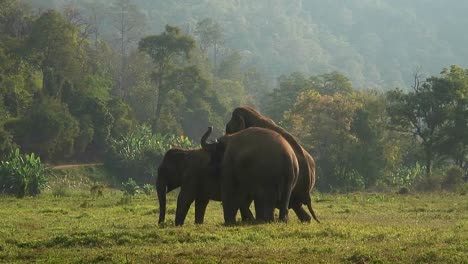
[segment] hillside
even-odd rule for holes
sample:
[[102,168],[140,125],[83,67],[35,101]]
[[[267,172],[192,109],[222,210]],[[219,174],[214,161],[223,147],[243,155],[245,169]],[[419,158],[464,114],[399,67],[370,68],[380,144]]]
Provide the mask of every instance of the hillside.
[[[396,87],[404,87],[411,83],[411,77],[416,70],[429,74],[436,74],[444,67],[454,64],[465,66],[468,58],[468,37],[464,32],[464,27],[468,22],[463,10],[467,10],[468,2],[454,0],[442,1],[362,0],[339,1],[299,0],[260,0],[256,1],[236,0],[217,0],[163,1],[133,0],[147,17],[147,33],[160,33],[166,24],[177,25],[192,33],[197,22],[208,17],[220,23],[224,31],[225,47],[242,51],[244,67],[254,66],[267,74],[271,80],[275,80],[279,75],[299,71],[312,74],[319,74],[336,70],[342,72],[352,80],[355,87],[360,88],[374,87],[388,89]],[[28,0],[36,6],[63,6],[66,1],[34,1]],[[112,1],[102,2],[103,6],[110,5]],[[92,1],[79,1],[78,5]]]

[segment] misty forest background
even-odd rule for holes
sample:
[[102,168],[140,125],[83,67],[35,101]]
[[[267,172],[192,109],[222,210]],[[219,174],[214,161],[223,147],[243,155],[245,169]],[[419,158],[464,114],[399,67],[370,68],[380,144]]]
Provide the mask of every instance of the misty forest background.
[[[38,155],[47,164],[102,162],[123,181],[133,178],[140,183],[151,183],[156,175],[155,168],[165,151],[172,146],[196,148],[200,137],[209,125],[214,125],[216,137],[222,135],[233,108],[243,105],[251,105],[291,132],[317,160],[318,191],[382,190],[400,188],[427,190],[454,190],[464,183],[468,170],[468,69],[464,68],[468,57],[466,26],[468,2],[458,1],[388,0],[358,1],[278,0],[274,1],[216,0],[169,1],[121,0],[97,1],[0,0],[0,156],[3,170],[12,169],[5,161],[36,163]],[[14,180],[0,177],[3,187],[0,192],[8,192],[5,182]]]

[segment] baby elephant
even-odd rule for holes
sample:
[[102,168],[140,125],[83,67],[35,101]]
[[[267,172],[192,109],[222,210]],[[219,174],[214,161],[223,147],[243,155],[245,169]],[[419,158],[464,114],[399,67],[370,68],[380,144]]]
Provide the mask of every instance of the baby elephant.
[[[158,169],[158,174],[156,182],[156,188],[160,207],[159,218],[159,225],[165,221],[166,207],[166,194],[171,191],[179,187],[181,188],[177,201],[177,205],[175,221],[175,225],[179,226],[183,225],[188,211],[194,200],[195,202],[195,224],[203,224],[205,212],[209,200],[221,201],[221,195],[220,178],[217,174],[216,168],[210,164],[210,155],[201,149],[188,150],[177,148],[172,148],[165,153],[163,160]],[[241,209],[241,212],[243,220],[254,220],[248,206]]]

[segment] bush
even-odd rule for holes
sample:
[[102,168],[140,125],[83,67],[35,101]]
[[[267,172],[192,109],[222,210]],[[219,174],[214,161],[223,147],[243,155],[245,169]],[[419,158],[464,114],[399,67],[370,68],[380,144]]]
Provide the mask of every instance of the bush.
[[151,195],[155,190],[154,186],[151,184],[144,184],[143,187],[143,192],[147,195]]
[[399,168],[391,173],[389,179],[389,183],[390,185],[402,188],[402,187],[406,187],[408,188],[412,186],[418,178],[423,177],[424,171],[424,167],[422,166],[418,163],[417,163],[413,166],[406,166]]
[[468,183],[464,183],[460,185],[456,188],[456,192],[461,195],[467,195],[468,193]]
[[131,177],[141,184],[147,183],[151,183],[156,175],[157,167],[166,151],[173,147],[179,147],[187,149],[195,148],[196,146],[193,142],[186,137],[182,136],[168,135],[153,134],[148,126],[144,125],[139,127],[134,131],[118,140],[114,139],[111,140],[110,148],[106,155],[105,165],[117,175],[121,181],[126,181]]
[[445,172],[445,176],[442,182],[442,187],[443,189],[452,191],[454,190],[459,186],[463,184],[464,170],[458,167],[451,167]]
[[125,195],[133,196],[139,193],[139,189],[140,189],[136,182],[131,178],[125,183],[122,183],[122,191],[123,191]]
[[39,157],[36,157],[33,153],[29,155],[21,155],[20,150],[17,148],[9,154],[5,161],[0,161],[0,192],[7,194],[15,195],[20,198],[26,196],[34,196],[39,194],[42,188],[46,185],[45,168]]
[[441,188],[442,178],[436,174],[434,174],[429,177],[423,176],[417,178],[413,184],[414,185],[414,189],[418,191],[428,191],[426,192],[435,191],[439,191]]

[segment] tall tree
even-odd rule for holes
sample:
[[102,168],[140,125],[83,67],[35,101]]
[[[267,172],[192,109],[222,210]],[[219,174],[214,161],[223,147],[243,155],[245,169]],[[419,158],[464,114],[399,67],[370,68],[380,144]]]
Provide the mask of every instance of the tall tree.
[[139,50],[146,53],[152,58],[156,68],[152,74],[152,78],[155,85],[155,106],[154,110],[155,114],[155,118],[153,126],[156,131],[158,128],[159,122],[161,115],[161,110],[167,95],[173,89],[177,88],[180,84],[174,82],[175,78],[173,77],[179,72],[185,72],[176,62],[177,58],[185,60],[189,59],[190,53],[195,46],[195,42],[192,37],[185,34],[178,28],[167,25],[164,32],[162,34],[145,37],[139,43]]
[[356,169],[353,162],[354,151],[359,142],[357,137],[352,130],[353,121],[362,104],[356,97],[339,93],[331,95],[321,95],[317,91],[311,90],[300,93],[294,106],[286,113],[284,124],[290,129],[292,133],[300,138],[305,148],[311,151],[316,159],[318,166],[318,175],[322,175],[326,177],[319,177],[318,186],[323,190],[329,190],[335,188],[347,188],[352,189],[358,187],[362,188],[364,184],[362,176]]
[[195,33],[199,38],[200,48],[203,53],[207,53],[208,49],[212,47],[213,51],[213,74],[217,77],[217,66],[218,62],[217,61],[219,54],[221,46],[224,40],[223,31],[222,27],[219,23],[214,21],[210,18],[205,18],[197,23]]
[[80,79],[83,75],[85,56],[83,48],[79,42],[79,33],[76,27],[75,27],[59,13],[53,10],[49,10],[41,15],[34,24],[28,40],[28,48],[30,57],[34,58],[34,62],[42,72],[43,84],[43,91],[49,96],[60,97],[64,86],[67,82],[72,82]]
[[145,15],[138,9],[136,5],[132,3],[132,0],[115,0],[112,6],[112,8],[114,15],[114,26],[117,30],[121,62],[120,60],[120,73],[119,73],[117,93],[120,98],[125,98],[127,95],[125,84],[126,65],[126,59],[130,47],[139,40],[143,34],[143,30],[146,23]]
[[443,132],[443,139],[440,148],[441,153],[453,159],[458,166],[468,171],[468,88],[468,69],[464,69],[458,66],[454,65],[448,69],[444,69],[440,78],[446,80],[446,82],[440,82],[446,84],[450,99],[447,109],[447,114],[448,122],[444,125]]
[[410,92],[406,93],[399,89],[387,92],[388,106],[388,111],[391,120],[392,128],[403,133],[410,133],[417,137],[421,142],[424,152],[426,174],[427,178],[431,175],[433,162],[437,155],[437,149],[443,138],[442,129],[447,121],[447,105],[450,100],[447,80],[441,78],[433,77],[422,80],[420,74],[415,74],[414,79],[414,83]]

